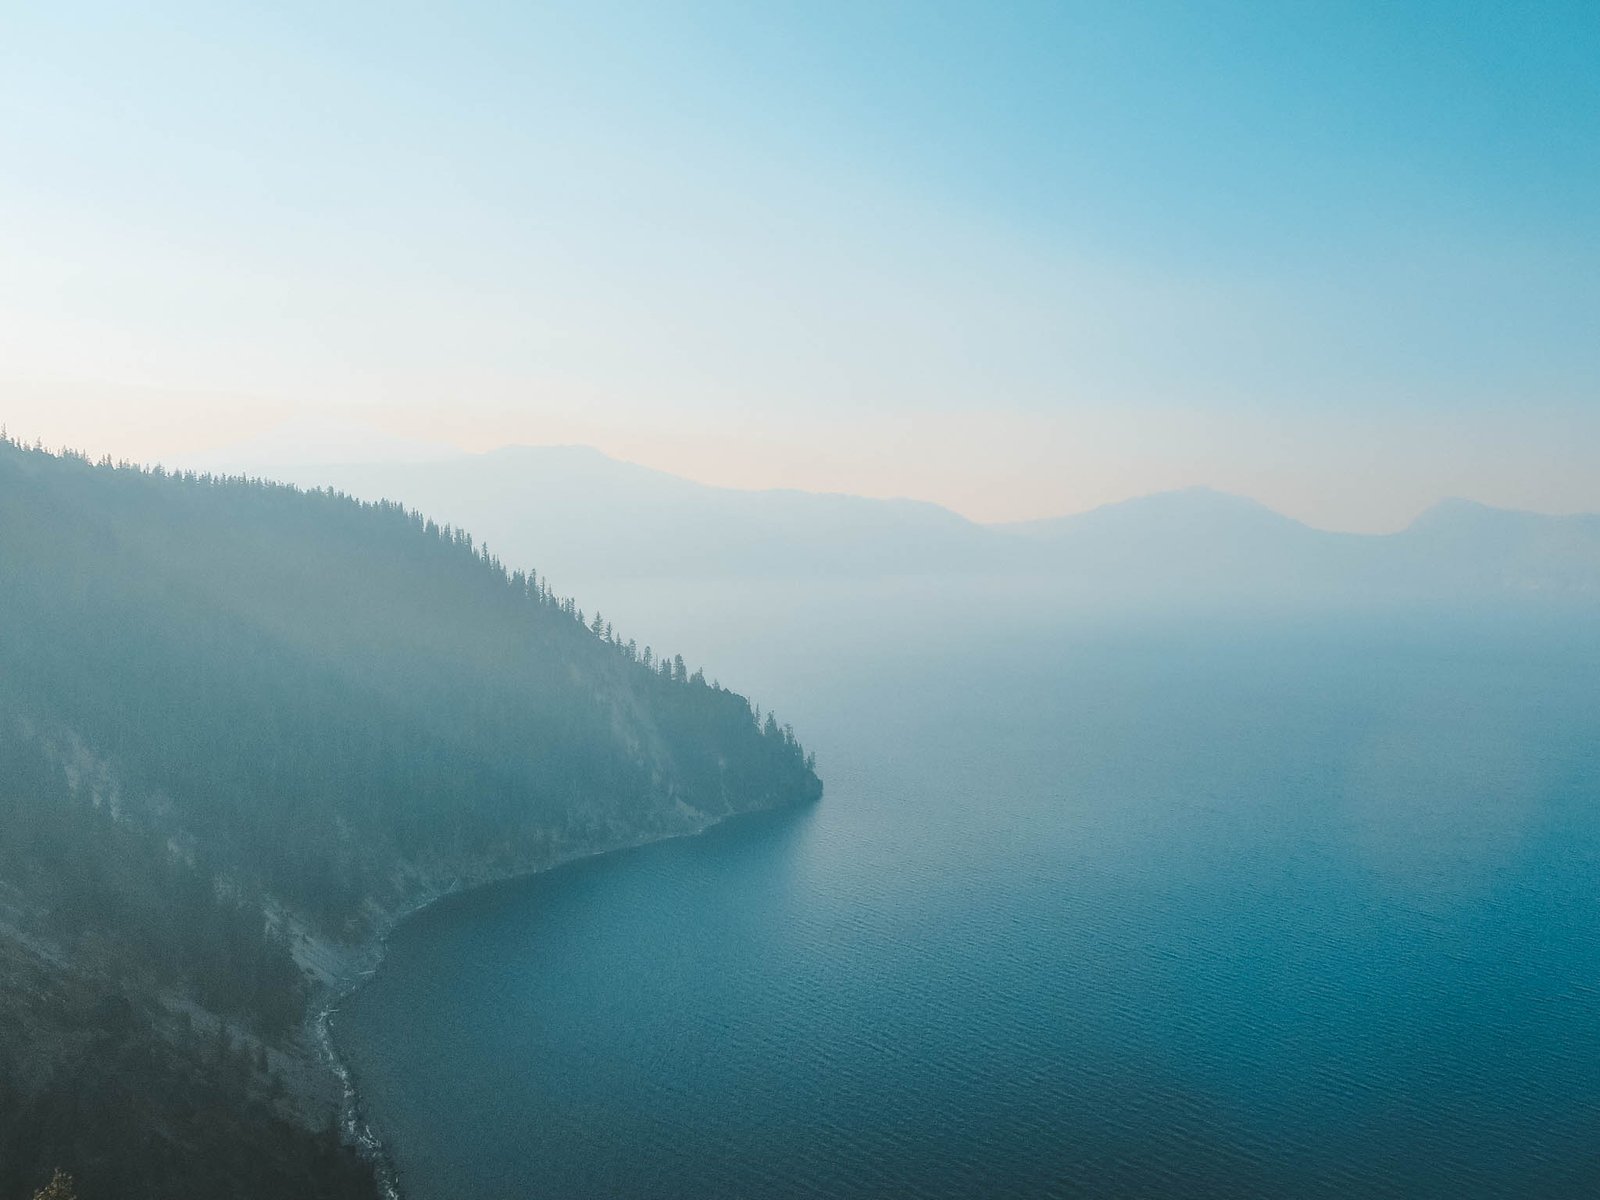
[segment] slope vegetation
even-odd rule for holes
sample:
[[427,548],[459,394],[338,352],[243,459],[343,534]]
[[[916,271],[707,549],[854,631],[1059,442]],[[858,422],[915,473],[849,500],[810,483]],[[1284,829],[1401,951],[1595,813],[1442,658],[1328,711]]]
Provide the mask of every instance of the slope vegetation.
[[[87,461],[1,442],[0,454],[0,951],[15,961],[0,978],[0,1125],[0,1162],[0,1198],[40,1184],[57,1164],[75,1171],[83,1195],[359,1195],[371,1180],[334,1145],[303,1130],[319,1118],[293,1082],[303,1064],[311,950],[354,945],[410,905],[457,885],[537,868],[568,854],[692,830],[731,813],[814,799],[821,787],[793,733],[679,660],[636,647],[525,572],[509,573],[466,535],[396,506],[277,485]],[[82,1114],[103,1111],[91,1140]],[[145,1101],[116,1107],[123,1092]]]

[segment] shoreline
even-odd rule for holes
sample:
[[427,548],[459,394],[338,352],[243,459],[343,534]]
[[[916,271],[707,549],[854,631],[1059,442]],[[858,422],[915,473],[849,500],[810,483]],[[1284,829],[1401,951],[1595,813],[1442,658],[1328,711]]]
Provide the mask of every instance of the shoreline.
[[373,1166],[380,1195],[386,1200],[406,1200],[397,1163],[365,1114],[354,1073],[336,1044],[331,1023],[341,1004],[376,974],[386,957],[388,939],[401,924],[444,901],[485,888],[522,881],[577,862],[683,838],[698,837],[733,820],[802,807],[806,801],[744,810],[706,819],[681,830],[637,837],[608,845],[559,852],[546,862],[470,878],[460,876],[440,889],[425,889],[423,897],[382,918],[372,934],[356,944],[342,944],[307,938],[327,956],[343,959],[342,968],[325,977],[317,967],[301,963],[316,987],[303,1028],[315,1053],[317,1067],[331,1075],[341,1092],[336,1118],[341,1138]]

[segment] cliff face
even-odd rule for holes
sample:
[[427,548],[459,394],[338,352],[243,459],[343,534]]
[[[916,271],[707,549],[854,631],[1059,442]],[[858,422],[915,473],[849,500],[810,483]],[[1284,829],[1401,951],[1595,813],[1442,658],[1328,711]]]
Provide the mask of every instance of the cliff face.
[[[0,977],[0,1113],[32,1114],[28,1143],[0,1134],[0,1199],[23,1191],[56,1164],[77,1169],[84,1197],[154,1188],[165,1195],[212,1194],[362,1194],[372,1183],[336,1144],[303,1131],[328,1102],[305,1074],[304,1018],[313,980],[347,971],[358,948],[399,913],[442,891],[543,866],[566,856],[699,828],[730,813],[816,798],[821,786],[791,732],[683,664],[626,642],[530,574],[510,573],[466,536],[393,506],[257,483],[118,468],[0,443],[0,948],[14,965]],[[205,1152],[208,1168],[175,1167],[224,1128],[234,1152]],[[119,1086],[147,1100],[118,1110],[99,1092]],[[97,1077],[93,1061],[123,1055],[127,1068]]]

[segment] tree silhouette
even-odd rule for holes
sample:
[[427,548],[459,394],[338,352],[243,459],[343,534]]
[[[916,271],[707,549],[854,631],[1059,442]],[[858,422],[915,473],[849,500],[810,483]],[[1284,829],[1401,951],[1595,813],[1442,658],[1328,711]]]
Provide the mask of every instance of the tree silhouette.
[[34,1193],[33,1200],[77,1200],[77,1195],[72,1177],[59,1169],[55,1169],[51,1180],[46,1186]]

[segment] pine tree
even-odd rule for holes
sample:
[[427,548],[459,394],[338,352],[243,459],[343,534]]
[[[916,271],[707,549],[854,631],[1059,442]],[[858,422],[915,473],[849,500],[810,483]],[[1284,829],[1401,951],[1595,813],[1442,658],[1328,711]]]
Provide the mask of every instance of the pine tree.
[[34,1193],[33,1200],[78,1200],[73,1178],[58,1168],[54,1172],[51,1181],[43,1188]]

